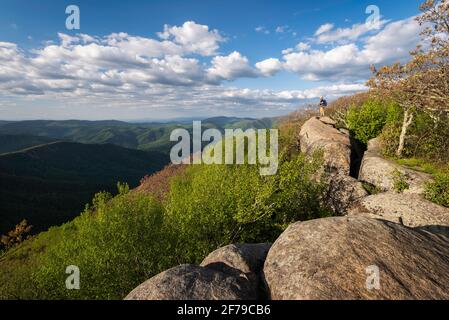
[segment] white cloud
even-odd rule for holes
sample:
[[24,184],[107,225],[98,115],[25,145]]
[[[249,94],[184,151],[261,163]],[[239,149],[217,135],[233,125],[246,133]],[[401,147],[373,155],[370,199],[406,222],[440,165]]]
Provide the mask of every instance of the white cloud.
[[317,36],[324,33],[328,32],[332,29],[334,28],[334,24],[328,23],[322,25],[316,30],[315,35],[316,36]]
[[419,34],[423,27],[416,22],[414,17],[411,18],[390,23],[379,33],[367,39],[364,46],[363,52],[364,58],[372,63],[388,63],[397,60],[403,60],[409,58],[409,52],[416,46],[420,39],[420,35]]
[[301,42],[296,45],[296,49],[299,51],[306,51],[312,48],[311,47],[309,44],[302,42]]
[[180,45],[185,49],[191,52],[207,56],[210,56],[215,54],[219,47],[219,43],[224,41],[224,39],[217,30],[209,30],[209,26],[197,24],[193,21],[186,21],[181,27],[165,25],[164,27],[164,31],[159,33],[158,34],[161,39],[168,40],[173,39],[174,42]]
[[[337,96],[363,90],[362,82],[368,77],[370,64],[380,65],[406,59],[419,40],[419,25],[411,18],[386,24],[375,34],[368,34],[364,37],[358,36],[359,41],[337,45],[330,49],[317,50],[311,47],[311,43],[301,42],[294,47],[283,50],[281,58],[271,58],[254,63],[237,50],[229,54],[217,55],[222,38],[219,32],[193,22],[187,22],[178,27],[166,26],[156,39],[130,35],[126,33],[114,33],[104,37],[83,34],[75,35],[58,34],[59,41],[45,43],[40,49],[25,50],[10,42],[0,42],[0,99],[3,105],[8,102],[7,97],[31,102],[43,100],[75,107],[79,105],[91,106],[121,106],[137,108],[151,105],[151,108],[200,108],[206,106],[219,110],[229,108],[233,110],[243,106],[248,109],[266,108],[270,110],[281,110],[295,107],[308,99],[314,99],[320,95]],[[279,91],[226,88],[220,85],[224,82],[246,77],[266,77],[274,75],[281,70],[290,71],[307,80],[326,80],[337,85],[299,91]],[[321,29],[320,35],[332,34],[339,30],[329,27]]]
[[272,76],[278,72],[282,69],[282,63],[277,59],[274,58],[270,58],[257,63],[256,64],[256,68],[259,69],[262,74],[266,76]]
[[292,90],[276,91],[272,90],[244,89],[231,88],[226,90],[222,93],[221,97],[242,104],[256,104],[262,102],[266,104],[271,103],[271,104],[288,106],[292,107],[296,104],[300,103],[304,103],[311,100],[317,99],[322,96],[325,96],[329,99],[337,98],[344,95],[353,94],[358,92],[367,91],[366,85],[355,83],[348,84],[344,83],[342,84],[327,86],[322,86],[311,89],[301,90]]
[[227,80],[233,80],[237,78],[246,77],[255,77],[258,75],[256,70],[251,67],[247,58],[240,53],[235,51],[227,56],[217,56],[212,59],[212,67],[207,70],[209,78],[214,81]]
[[409,57],[409,51],[414,49],[420,38],[419,33],[421,28],[417,22],[412,18],[407,19],[386,24],[383,30],[374,35],[367,37],[362,44],[351,43],[337,46],[329,50],[315,50],[296,52],[290,50],[284,51],[284,68],[298,74],[305,80],[358,80],[365,79],[370,75],[369,67],[372,63],[381,65],[390,63],[394,61],[406,61]]
[[[333,24],[331,28],[326,28],[322,26],[322,30],[319,29],[315,35],[317,35],[316,42],[321,44],[328,43],[336,42],[343,43],[350,41],[354,41],[360,38],[361,36],[374,31],[371,25],[366,23],[356,24],[349,28],[343,28],[333,29]],[[388,21],[382,20],[380,22],[380,28]]]

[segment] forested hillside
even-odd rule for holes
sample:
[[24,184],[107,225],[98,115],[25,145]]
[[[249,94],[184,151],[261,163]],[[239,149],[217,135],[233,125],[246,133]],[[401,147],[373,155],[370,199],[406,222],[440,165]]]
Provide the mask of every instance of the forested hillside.
[[[182,127],[191,131],[192,122],[147,123],[132,123],[117,121],[83,121],[77,120],[63,121],[35,120],[33,121],[23,121],[11,122],[0,125],[0,135],[24,135],[38,137],[37,139],[63,140],[88,144],[113,144],[127,148],[143,150],[156,150],[168,154],[173,143],[170,140],[170,133],[175,129]],[[210,128],[216,128],[222,130],[226,128],[269,128],[275,122],[275,118],[257,119],[226,117],[218,117],[203,120],[202,124],[205,129]],[[13,151],[20,150],[23,143],[17,142],[16,148],[13,143],[19,138],[9,139],[9,146],[7,151]]]
[[100,145],[93,145],[65,142],[56,142],[31,148],[17,152],[0,155],[0,233],[4,233],[12,228],[23,219],[27,219],[34,227],[32,231],[37,232],[45,230],[50,226],[57,225],[72,219],[82,210],[96,192],[103,191],[114,191],[117,181],[127,182],[132,186],[136,186],[144,175],[149,174],[161,169],[168,161],[168,157],[158,152],[146,152],[128,149],[110,144]]
[[57,141],[57,139],[46,137],[27,135],[19,135],[7,134],[5,135],[0,135],[0,154],[5,153],[14,152],[12,151],[17,151],[35,146]]

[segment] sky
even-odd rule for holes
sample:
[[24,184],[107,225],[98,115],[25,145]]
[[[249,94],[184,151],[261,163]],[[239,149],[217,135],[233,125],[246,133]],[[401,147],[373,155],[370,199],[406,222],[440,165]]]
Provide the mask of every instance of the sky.
[[[312,1],[290,0],[130,0],[126,1],[0,0],[0,120],[44,119],[78,119],[157,120],[184,117],[237,116],[255,118],[285,114],[325,96],[329,100],[364,90],[370,65],[380,66],[409,59],[409,53],[419,41],[420,26],[413,19],[419,12],[420,0],[332,0]],[[68,30],[66,22],[75,22],[66,10],[70,4],[79,7],[79,29]]]

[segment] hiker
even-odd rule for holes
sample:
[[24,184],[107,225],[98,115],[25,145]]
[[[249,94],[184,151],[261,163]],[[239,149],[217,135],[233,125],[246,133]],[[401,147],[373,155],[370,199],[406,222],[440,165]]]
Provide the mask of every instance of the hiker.
[[327,102],[322,95],[320,98],[319,106],[320,108],[320,117],[324,117],[325,115],[325,109],[327,106]]

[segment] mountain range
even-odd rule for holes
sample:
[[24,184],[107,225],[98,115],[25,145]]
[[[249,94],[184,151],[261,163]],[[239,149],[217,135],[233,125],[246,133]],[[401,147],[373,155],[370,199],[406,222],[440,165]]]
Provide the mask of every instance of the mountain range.
[[[27,219],[33,226],[33,232],[40,232],[50,227],[69,221],[79,214],[96,193],[100,191],[115,192],[117,182],[126,182],[132,188],[137,186],[141,178],[160,170],[169,163],[169,154],[171,147],[175,142],[170,142],[170,132],[177,128],[184,128],[191,131],[193,124],[186,122],[152,123],[131,123],[113,120],[99,121],[68,120],[64,121],[46,120],[31,120],[29,121],[0,121],[0,234],[7,232],[23,219]],[[221,130],[228,128],[267,128],[272,126],[276,119],[260,119],[216,117],[202,120],[203,128],[217,128]]]

